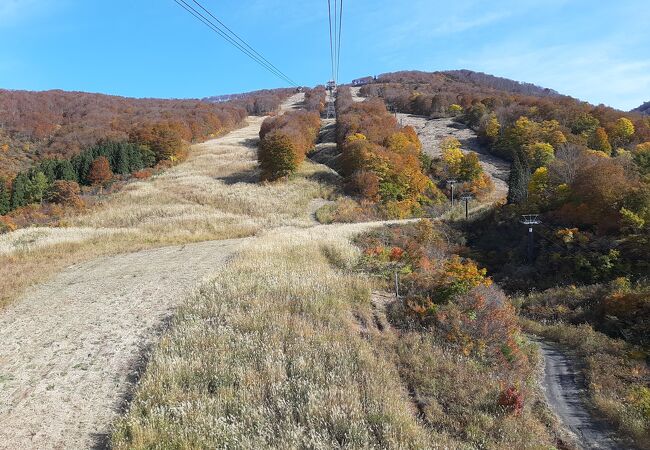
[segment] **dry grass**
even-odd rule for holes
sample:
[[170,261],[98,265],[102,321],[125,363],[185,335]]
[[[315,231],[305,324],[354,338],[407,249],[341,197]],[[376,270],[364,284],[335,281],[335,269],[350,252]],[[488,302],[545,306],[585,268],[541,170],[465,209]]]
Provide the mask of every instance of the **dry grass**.
[[[285,230],[270,234],[245,250],[194,297],[185,302],[153,356],[128,415],[117,423],[113,441],[115,448],[151,448],[162,443],[171,448],[429,448],[429,432],[418,424],[396,370],[359,335],[351,312],[353,308],[369,308],[370,288],[367,281],[343,271],[356,261],[357,254],[346,239],[334,235],[337,228],[320,228],[316,231]],[[440,445],[449,443],[441,436]]]
[[66,219],[60,228],[30,228],[0,236],[0,308],[7,305],[29,286],[45,280],[69,265],[100,256],[159,246],[252,236],[263,230],[285,226],[307,227],[314,223],[308,206],[313,199],[330,196],[333,188],[320,180],[329,171],[322,166],[307,162],[289,183],[259,184],[256,159],[256,138],[262,118],[249,118],[249,125],[224,137],[194,146],[186,161],[151,179],[129,183],[123,190],[104,199],[88,211]]
[[[173,448],[440,448],[459,449],[482,448],[552,448],[551,417],[541,402],[531,401],[520,417],[505,413],[495,404],[501,387],[492,370],[433,341],[427,335],[381,331],[372,327],[371,282],[353,271],[360,255],[347,239],[366,225],[320,226],[309,230],[281,229],[255,240],[194,296],[185,301],[151,359],[128,414],[117,422],[112,440],[116,449]],[[419,412],[413,393],[422,406]]]

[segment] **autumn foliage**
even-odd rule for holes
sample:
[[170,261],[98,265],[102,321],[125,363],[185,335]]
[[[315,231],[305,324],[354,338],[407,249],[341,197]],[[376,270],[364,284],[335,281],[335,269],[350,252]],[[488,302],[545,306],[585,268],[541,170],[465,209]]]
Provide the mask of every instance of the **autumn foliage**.
[[94,185],[102,185],[111,180],[113,175],[108,159],[104,156],[98,156],[91,164],[88,176],[88,180]]
[[474,364],[490,368],[493,379],[498,381],[502,388],[494,391],[491,401],[505,415],[519,415],[524,410],[527,392],[527,381],[535,369],[527,354],[516,311],[509,299],[474,261],[457,255],[460,247],[456,245],[452,230],[426,220],[413,224],[386,227],[357,238],[357,243],[363,251],[362,266],[364,270],[383,277],[392,285],[396,271],[399,275],[401,302],[397,302],[391,311],[392,325],[401,328],[404,334],[417,332],[427,336],[425,340],[443,344],[448,351],[454,351]]
[[80,196],[81,191],[79,184],[73,181],[57,180],[53,184],[48,195],[48,200],[53,203],[57,203],[66,206],[71,206],[75,208],[80,208],[84,206],[84,203]]
[[271,181],[290,176],[294,173],[305,158],[307,153],[313,148],[320,129],[320,118],[317,113],[304,111],[291,111],[282,115],[268,118],[261,125],[258,158],[261,169],[261,178],[266,181]]
[[410,127],[400,127],[393,116],[389,114],[382,102],[376,100],[359,103],[352,103],[349,91],[341,89],[337,99],[337,140],[343,155],[343,174],[346,178],[349,191],[365,201],[377,203],[385,215],[391,217],[404,217],[415,214],[421,214],[424,206],[439,198],[439,192],[425,173],[422,162],[422,147],[415,131]]

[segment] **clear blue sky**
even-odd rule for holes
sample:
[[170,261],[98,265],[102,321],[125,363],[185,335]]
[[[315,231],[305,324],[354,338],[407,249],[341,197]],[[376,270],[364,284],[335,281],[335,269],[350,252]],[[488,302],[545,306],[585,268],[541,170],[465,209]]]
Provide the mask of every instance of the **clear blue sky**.
[[[342,80],[391,71],[413,69],[429,71],[466,68],[539,84],[593,103],[604,103],[627,110],[650,99],[650,2],[646,0],[457,0],[453,1],[417,0],[344,0],[345,9],[341,71]],[[0,0],[0,88],[40,90],[57,88],[142,97],[191,98],[282,86],[282,82],[258,67],[169,0]],[[327,81],[329,70],[329,47],[326,0],[203,0],[205,5],[299,84],[314,85]]]

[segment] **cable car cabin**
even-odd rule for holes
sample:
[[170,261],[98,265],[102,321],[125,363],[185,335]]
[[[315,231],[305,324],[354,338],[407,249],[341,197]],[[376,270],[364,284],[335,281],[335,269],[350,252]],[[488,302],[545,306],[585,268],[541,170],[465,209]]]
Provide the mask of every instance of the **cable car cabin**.
[[336,82],[332,80],[328,81],[326,88],[330,91],[334,91],[336,88]]
[[352,85],[356,87],[361,86],[363,86],[374,82],[376,78],[371,76],[370,76],[362,78],[353,80]]

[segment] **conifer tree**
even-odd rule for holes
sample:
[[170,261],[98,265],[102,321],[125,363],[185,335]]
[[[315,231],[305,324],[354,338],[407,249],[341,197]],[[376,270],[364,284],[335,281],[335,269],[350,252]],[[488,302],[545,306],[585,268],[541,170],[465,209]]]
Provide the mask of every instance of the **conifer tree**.
[[529,182],[531,177],[529,168],[525,156],[521,154],[521,151],[515,151],[513,154],[513,160],[510,173],[509,182],[508,203],[513,204],[517,204],[525,202],[527,199]]
[[77,175],[72,164],[68,159],[59,161],[55,172],[56,176],[56,180],[77,181]]
[[44,173],[39,171],[34,174],[29,180],[27,187],[27,201],[30,203],[41,203],[46,192],[49,185],[48,178]]
[[8,213],[11,209],[11,195],[9,187],[4,179],[0,177],[0,215],[4,215]]
[[28,204],[27,195],[27,191],[29,180],[27,176],[23,173],[19,173],[16,177],[13,182],[12,188],[11,203],[11,209],[15,209],[19,208]]

